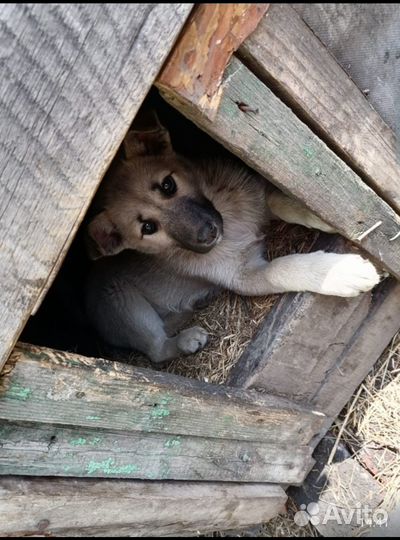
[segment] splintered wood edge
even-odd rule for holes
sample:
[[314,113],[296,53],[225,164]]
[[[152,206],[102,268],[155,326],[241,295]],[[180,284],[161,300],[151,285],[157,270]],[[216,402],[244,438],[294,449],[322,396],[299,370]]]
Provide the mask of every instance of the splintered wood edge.
[[211,121],[216,114],[221,97],[221,84],[225,69],[232,55],[255,29],[268,10],[270,4],[200,4],[195,9],[157,81],[159,87],[173,88],[192,104],[197,106]]

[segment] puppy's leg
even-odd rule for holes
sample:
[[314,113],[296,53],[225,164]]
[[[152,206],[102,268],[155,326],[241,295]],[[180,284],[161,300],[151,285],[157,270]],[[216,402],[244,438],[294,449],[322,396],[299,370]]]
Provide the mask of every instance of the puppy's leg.
[[335,229],[326,223],[300,203],[293,199],[278,191],[273,191],[267,198],[268,205],[273,214],[280,219],[289,223],[299,224],[309,228],[314,228],[329,233],[336,233]]
[[135,349],[145,354],[154,362],[163,362],[174,358],[182,354],[192,354],[198,352],[206,345],[208,338],[207,332],[200,327],[193,327],[182,331],[173,337],[169,337],[165,330],[163,320],[148,301],[133,287],[125,286],[120,294],[117,288],[112,291],[105,292],[101,295],[97,294],[94,302],[88,302],[88,310],[93,323],[104,340],[115,346]]
[[295,291],[309,291],[321,294],[348,297],[356,296],[362,292],[372,289],[380,280],[378,273],[372,263],[355,254],[344,254],[326,253],[321,250],[313,253],[284,256],[256,268],[247,267],[235,278],[231,288],[240,294],[251,295],[259,295]]

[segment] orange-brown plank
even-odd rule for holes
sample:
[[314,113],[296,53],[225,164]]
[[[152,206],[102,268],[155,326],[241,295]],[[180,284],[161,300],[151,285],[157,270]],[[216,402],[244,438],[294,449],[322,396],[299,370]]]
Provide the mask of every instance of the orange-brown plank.
[[194,105],[198,107],[212,120],[217,110],[221,94],[220,87],[225,69],[232,55],[249,35],[253,32],[268,9],[269,4],[201,4],[194,11],[170,58],[160,76],[158,82],[160,86],[172,87],[180,94]]

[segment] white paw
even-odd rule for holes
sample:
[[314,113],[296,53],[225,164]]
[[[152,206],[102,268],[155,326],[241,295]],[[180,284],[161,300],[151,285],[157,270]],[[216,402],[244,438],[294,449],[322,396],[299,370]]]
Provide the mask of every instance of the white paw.
[[208,341],[208,333],[202,328],[197,326],[181,331],[178,335],[177,344],[178,348],[182,353],[187,354],[192,354],[197,352],[204,348]]
[[328,263],[330,268],[326,270],[326,274],[322,281],[320,292],[322,294],[346,297],[352,297],[369,290],[379,283],[380,279],[378,272],[372,263],[355,254],[344,254],[325,253],[323,256],[324,264]]

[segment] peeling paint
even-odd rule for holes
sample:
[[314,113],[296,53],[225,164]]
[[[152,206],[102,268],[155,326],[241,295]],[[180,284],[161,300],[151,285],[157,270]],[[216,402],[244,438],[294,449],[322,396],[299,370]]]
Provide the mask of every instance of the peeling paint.
[[82,446],[86,445],[87,442],[85,438],[80,437],[76,439],[72,439],[70,442],[71,445],[76,446]]
[[101,438],[97,437],[96,437],[91,440],[87,440],[86,438],[82,437],[78,437],[78,438],[70,440],[70,444],[74,446],[83,446],[88,445],[95,446],[101,443]]
[[156,403],[154,407],[152,409],[150,413],[151,418],[154,419],[160,419],[166,417],[170,415],[170,411],[168,407],[169,404],[174,401],[174,397],[166,395],[162,398],[159,403]]
[[305,147],[303,150],[305,156],[309,158],[312,158],[314,155],[314,151],[309,147]]
[[6,394],[7,397],[12,399],[16,399],[20,400],[25,401],[29,398],[32,392],[31,388],[24,387],[20,385],[18,383],[16,384],[11,385]]
[[89,445],[94,446],[100,444],[101,440],[101,438],[97,437],[95,438],[90,441],[89,440]]
[[87,468],[87,474],[95,474],[98,470],[108,475],[121,474],[132,474],[138,472],[141,468],[134,464],[129,464],[120,466],[116,466],[115,461],[111,457],[101,462],[90,461]]
[[101,417],[99,416],[94,416],[90,415],[85,417],[87,418],[85,419],[94,421],[101,420]]
[[169,448],[179,447],[181,444],[180,436],[176,437],[174,437],[169,439],[165,442],[164,447]]
[[154,418],[162,418],[170,415],[170,411],[168,409],[160,407],[161,408],[156,407],[158,408],[154,408],[151,412],[151,417]]

